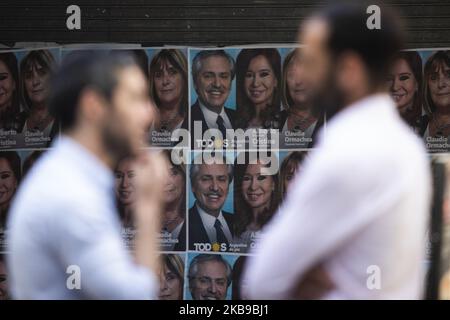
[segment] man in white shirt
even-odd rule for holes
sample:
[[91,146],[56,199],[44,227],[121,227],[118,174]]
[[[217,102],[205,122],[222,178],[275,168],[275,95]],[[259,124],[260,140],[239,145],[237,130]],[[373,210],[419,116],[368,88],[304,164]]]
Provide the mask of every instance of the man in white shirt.
[[[153,118],[153,107],[149,101],[148,85],[144,75],[132,58],[127,56],[90,53],[74,53],[67,56],[53,82],[50,112],[61,121],[63,133],[61,138],[36,164],[26,177],[13,203],[9,223],[10,230],[9,237],[10,255],[8,261],[12,294],[15,299],[150,299],[158,296],[158,280],[157,237],[163,192],[160,188],[165,178],[161,169],[166,163],[141,149],[146,130]],[[114,180],[113,171],[119,160],[127,156],[135,157],[136,185],[136,209],[135,220],[139,231],[136,238],[134,259],[125,248],[120,235],[120,223],[114,200]]]
[[302,52],[306,76],[313,89],[316,100],[314,112],[326,111],[329,119],[326,129],[321,131],[317,148],[306,161],[289,191],[285,202],[264,231],[263,239],[246,266],[245,277],[247,296],[253,299],[291,299],[296,298],[323,299],[421,299],[424,274],[422,267],[425,255],[425,234],[430,208],[431,181],[425,149],[421,143],[402,121],[393,102],[384,90],[385,74],[391,57],[401,46],[401,35],[390,12],[382,8],[382,28],[371,30],[366,27],[367,14],[364,5],[342,5],[330,8],[305,22],[299,42],[306,45]]

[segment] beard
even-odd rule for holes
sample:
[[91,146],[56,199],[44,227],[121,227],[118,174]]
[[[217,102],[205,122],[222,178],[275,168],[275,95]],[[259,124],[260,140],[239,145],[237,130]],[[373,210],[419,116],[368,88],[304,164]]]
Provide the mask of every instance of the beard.
[[136,156],[136,153],[133,149],[131,142],[127,135],[119,125],[120,121],[116,121],[112,116],[110,119],[106,120],[102,129],[102,138],[103,144],[115,161],[114,162],[118,163],[118,161],[124,158],[132,157]]
[[336,72],[334,66],[329,72],[323,82],[325,84],[312,92],[312,105],[311,109],[314,116],[319,119],[325,115],[329,121],[334,116],[345,107],[345,102],[343,93],[338,88],[336,84]]

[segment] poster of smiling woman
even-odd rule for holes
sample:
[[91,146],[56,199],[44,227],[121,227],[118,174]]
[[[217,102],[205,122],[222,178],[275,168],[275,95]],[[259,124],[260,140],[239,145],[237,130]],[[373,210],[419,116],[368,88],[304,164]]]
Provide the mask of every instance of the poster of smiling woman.
[[386,83],[391,96],[396,104],[398,112],[407,125],[423,140],[427,149],[431,153],[444,153],[450,151],[450,50],[446,49],[425,49],[421,50],[408,50],[399,52],[393,60]]
[[59,126],[57,121],[48,111],[48,101],[50,93],[51,77],[58,67],[60,58],[60,48],[45,48],[44,49],[20,50],[5,52],[0,52],[0,149],[42,148],[49,147],[52,141],[59,133]]

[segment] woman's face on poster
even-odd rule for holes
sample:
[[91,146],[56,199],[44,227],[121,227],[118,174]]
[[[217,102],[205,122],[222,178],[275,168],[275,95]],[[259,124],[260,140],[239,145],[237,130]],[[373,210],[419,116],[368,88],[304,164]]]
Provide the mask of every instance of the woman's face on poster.
[[401,112],[405,110],[409,107],[413,105],[415,93],[419,90],[417,81],[408,63],[404,58],[396,60],[391,69],[388,78],[388,84],[390,93],[398,108]]
[[292,100],[294,105],[301,105],[307,103],[309,99],[309,89],[307,84],[304,78],[304,70],[302,65],[300,61],[295,57],[288,66],[286,74],[286,78],[287,89],[288,93]]
[[49,85],[50,75],[49,71],[42,66],[37,62],[32,62],[27,69],[24,74],[25,79],[24,80],[26,93],[33,104],[40,104],[44,103],[48,96],[49,92]]
[[430,73],[427,80],[428,80],[429,91],[433,102],[438,109],[444,110],[448,110],[450,107],[450,67],[444,63],[440,64],[438,69]]
[[16,84],[14,80],[10,71],[7,66],[4,62],[0,60],[0,113],[5,108],[12,103],[12,99],[14,91],[16,88]]
[[8,290],[8,279],[6,265],[4,261],[0,261],[0,300],[7,300],[9,299]]
[[183,195],[184,178],[182,171],[172,164],[169,167],[168,178],[164,189],[165,195],[165,203],[171,203],[180,199]]
[[132,167],[132,163],[131,160],[122,160],[115,171],[116,192],[116,196],[120,203],[125,206],[134,203],[135,199],[135,185],[134,187],[135,172]]
[[262,54],[251,59],[247,70],[245,76],[244,84],[245,88],[245,92],[247,96],[253,104],[270,104],[273,99],[275,89],[277,85],[277,79],[271,66],[267,58]]
[[16,177],[8,161],[4,158],[0,158],[0,208],[4,208],[8,206],[17,188],[18,182]]
[[269,206],[274,188],[274,178],[270,175],[265,175],[261,174],[261,168],[264,166],[259,163],[257,164],[249,164],[246,169],[244,175],[242,179],[242,188],[243,198],[252,209],[255,209]]
[[181,300],[182,298],[181,294],[182,290],[182,282],[180,278],[165,265],[160,272],[160,285],[159,300]]
[[182,94],[184,84],[182,75],[170,62],[166,61],[162,61],[160,66],[160,70],[157,70],[154,74],[154,84],[156,93],[158,97],[162,104],[175,102],[180,101]]

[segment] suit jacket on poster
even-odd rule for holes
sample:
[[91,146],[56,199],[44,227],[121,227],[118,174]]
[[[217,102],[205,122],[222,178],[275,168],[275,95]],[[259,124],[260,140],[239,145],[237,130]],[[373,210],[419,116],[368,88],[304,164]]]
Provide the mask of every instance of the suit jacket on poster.
[[[189,210],[189,250],[195,250],[194,243],[211,243],[208,237],[206,230],[204,226],[197,208],[195,203]],[[226,221],[231,232],[233,232],[233,214],[226,212],[222,210],[222,213]]]
[[[202,137],[203,135],[207,129],[209,129],[205,119],[198,100],[191,106],[191,121],[190,119],[191,125],[190,129],[191,139],[191,148],[193,149],[197,149],[194,144],[195,140],[194,131],[194,121],[201,121],[202,123]],[[230,121],[233,128],[235,128],[235,123],[234,119],[235,115],[235,111],[229,108],[225,107],[224,106],[224,110]]]

